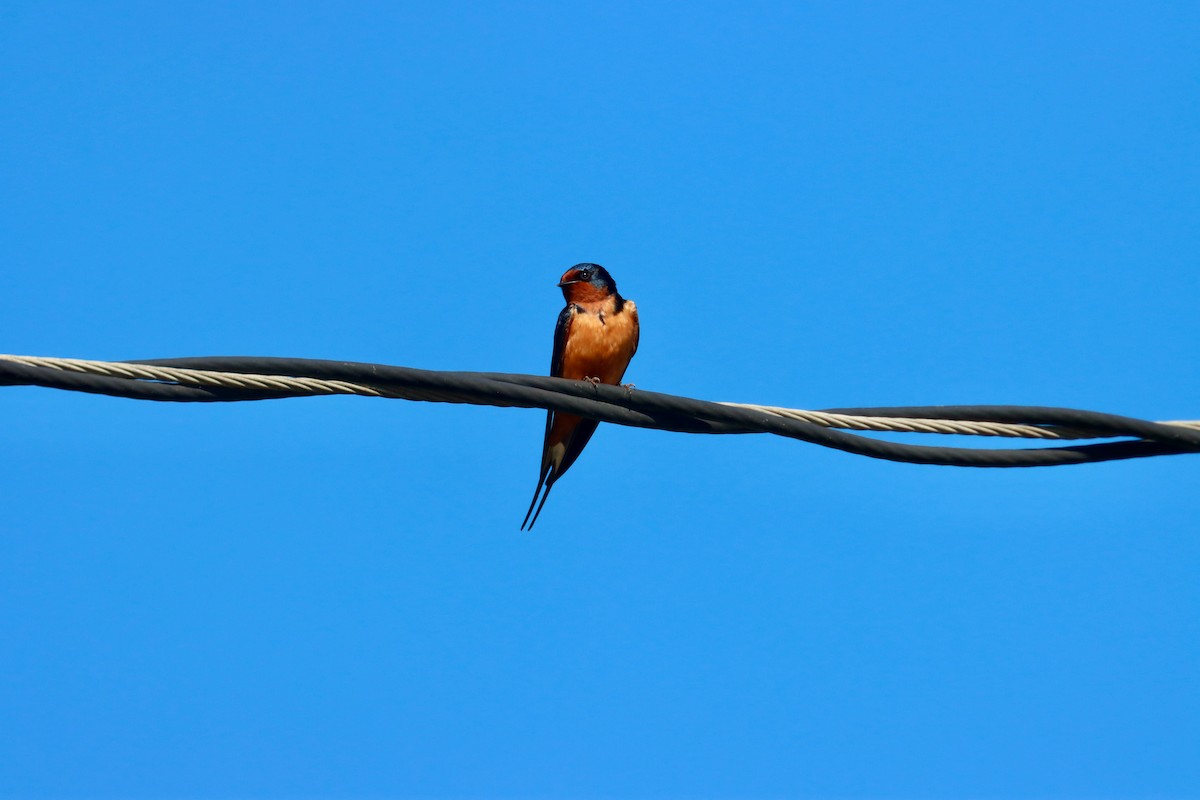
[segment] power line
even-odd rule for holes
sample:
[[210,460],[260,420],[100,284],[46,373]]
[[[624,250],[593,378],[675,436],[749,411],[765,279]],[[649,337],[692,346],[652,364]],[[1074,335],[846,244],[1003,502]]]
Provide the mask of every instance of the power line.
[[[913,463],[982,467],[1050,466],[1200,452],[1200,421],[1156,422],[1083,410],[1032,406],[939,406],[837,409],[817,411],[707,401],[633,389],[532,375],[435,371],[368,363],[260,357],[206,357],[113,362],[0,354],[0,385],[30,385],[145,400],[179,402],[231,402],[342,394],[449,403],[549,409],[617,424],[688,433],[731,434],[770,433],[870,457]],[[1067,440],[1117,438],[1123,441],[1020,449],[946,447],[900,443],[849,433],[841,429]]]

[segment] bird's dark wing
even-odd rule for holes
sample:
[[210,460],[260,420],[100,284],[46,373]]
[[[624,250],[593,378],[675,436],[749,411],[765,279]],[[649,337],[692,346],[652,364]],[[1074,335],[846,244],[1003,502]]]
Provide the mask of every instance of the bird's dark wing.
[[558,317],[555,329],[550,374],[554,377],[562,377],[563,359],[566,342],[568,338],[571,324],[578,308],[573,304],[569,304],[563,308]]
[[[563,459],[550,478],[551,484],[564,474],[581,453],[598,426],[598,421],[583,419],[573,431],[567,445]],[[576,307],[570,303],[560,314],[556,328],[551,368],[551,376],[561,377],[563,369],[562,359],[566,341],[568,337],[571,323],[575,317]],[[553,411],[547,414],[547,443],[553,419]]]
[[[543,506],[548,495],[550,487],[563,469],[556,470],[548,485],[546,480],[551,471],[551,466],[547,461],[549,441],[554,419],[554,412],[548,410],[547,414],[542,456],[537,487],[521,529],[525,529],[527,522],[531,530],[540,512],[542,506],[537,506],[537,515],[533,510],[538,504],[539,495]],[[555,328],[550,374],[553,377],[562,377],[563,356],[571,325],[576,313],[576,307],[572,304],[567,304],[560,313]],[[566,459],[573,461],[578,455],[578,450],[571,456],[571,448],[579,432],[577,432],[568,448]],[[588,431],[584,439],[584,444],[594,430],[596,424],[592,422],[592,431]],[[543,486],[547,487],[546,492],[542,495]],[[529,522],[532,514],[533,520]]]
[[[551,377],[562,377],[564,353],[571,326],[576,314],[576,308],[573,304],[569,304],[563,308],[558,317],[555,328],[550,373]],[[549,436],[554,415],[554,411],[548,411],[544,441],[543,462],[545,457],[545,449],[549,443]]]

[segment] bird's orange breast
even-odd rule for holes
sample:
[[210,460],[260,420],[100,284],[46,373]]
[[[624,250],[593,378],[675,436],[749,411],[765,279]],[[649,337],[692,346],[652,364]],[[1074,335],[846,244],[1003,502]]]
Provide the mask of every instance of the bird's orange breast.
[[607,384],[619,384],[637,348],[639,336],[639,325],[636,306],[632,301],[625,301],[619,314],[615,310],[615,303],[610,299],[594,308],[585,307],[573,318],[563,352],[562,377],[572,379],[596,378]]

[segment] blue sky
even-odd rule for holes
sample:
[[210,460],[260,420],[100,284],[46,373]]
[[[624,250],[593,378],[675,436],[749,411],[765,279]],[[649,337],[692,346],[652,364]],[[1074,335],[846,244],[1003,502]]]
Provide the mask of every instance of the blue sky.
[[[548,366],[561,272],[579,260],[603,263],[641,310],[643,342],[626,378],[643,388],[703,398],[807,407],[956,403],[1060,404],[1155,419],[1199,418],[1200,7],[1192,3],[0,3],[0,351],[106,359],[214,355],[273,355],[371,361],[427,368],[542,373]],[[1198,456],[1026,471],[963,470],[879,462],[770,437],[700,437],[604,426],[552,496],[533,535],[517,532],[536,479],[544,417],[538,412],[339,397],[209,406],[155,404],[26,388],[1,389],[0,797],[1196,797],[1200,792]]]

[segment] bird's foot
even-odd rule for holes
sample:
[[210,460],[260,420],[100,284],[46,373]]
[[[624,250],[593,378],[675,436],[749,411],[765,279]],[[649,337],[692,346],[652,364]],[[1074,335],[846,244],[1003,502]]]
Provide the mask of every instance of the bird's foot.
[[625,389],[627,393],[627,396],[632,397],[633,390],[636,388],[636,385],[632,383],[627,383],[620,386]]
[[601,382],[600,378],[587,376],[582,379],[589,383],[594,387],[598,386]]

